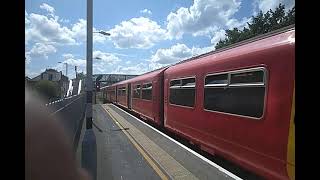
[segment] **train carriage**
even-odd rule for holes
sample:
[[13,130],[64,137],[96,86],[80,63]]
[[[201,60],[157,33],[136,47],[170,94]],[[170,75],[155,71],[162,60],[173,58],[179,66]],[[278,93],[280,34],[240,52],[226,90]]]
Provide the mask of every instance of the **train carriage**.
[[164,73],[164,127],[188,139],[193,143],[198,145],[204,150],[212,154],[219,154],[254,172],[269,179],[283,179],[294,178],[294,143],[288,133],[294,134],[294,126],[292,113],[294,109],[293,99],[294,95],[295,62],[294,44],[295,32],[293,28],[284,32],[274,34],[233,48],[199,57],[195,60],[186,62],[169,67]]
[[132,93],[131,110],[139,114],[143,118],[148,120],[160,126],[164,125],[163,124],[163,107],[162,103],[163,99],[163,75],[165,68],[158,70],[130,79],[127,83],[130,84],[132,90],[131,93]]

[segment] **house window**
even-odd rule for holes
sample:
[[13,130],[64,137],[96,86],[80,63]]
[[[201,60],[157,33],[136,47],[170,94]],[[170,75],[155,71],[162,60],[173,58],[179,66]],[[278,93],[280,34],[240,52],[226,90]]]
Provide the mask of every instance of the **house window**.
[[47,80],[52,81],[53,77],[53,74],[49,74],[49,79]]
[[141,85],[136,85],[134,89],[133,96],[133,98],[140,98],[141,90],[140,86],[141,88]]
[[142,88],[142,99],[151,100],[152,100],[152,83],[147,83],[149,84],[144,84]]
[[261,118],[263,114],[264,107],[265,89],[265,73],[264,69],[260,68],[256,69],[228,73],[215,75],[210,75],[206,76],[205,80],[204,95],[204,108],[208,110],[252,117],[257,118]]
[[195,78],[187,78],[183,79],[173,80],[170,82],[170,95],[169,100],[171,104],[179,105],[183,106],[192,107],[194,106],[195,98]]

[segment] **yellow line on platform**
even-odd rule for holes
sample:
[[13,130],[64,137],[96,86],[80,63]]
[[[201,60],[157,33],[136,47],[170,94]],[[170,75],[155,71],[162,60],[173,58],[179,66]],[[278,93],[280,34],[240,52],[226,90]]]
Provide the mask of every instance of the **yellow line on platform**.
[[[168,180],[168,178],[163,172],[157,165],[152,158],[150,158],[148,154],[143,150],[131,136],[129,133],[124,130],[125,131],[121,131],[127,136],[130,141],[134,146],[140,153],[145,159],[149,164],[152,167],[162,180]],[[124,129],[124,128],[116,119],[106,108],[102,107],[110,116],[113,121],[120,127],[118,128]]]

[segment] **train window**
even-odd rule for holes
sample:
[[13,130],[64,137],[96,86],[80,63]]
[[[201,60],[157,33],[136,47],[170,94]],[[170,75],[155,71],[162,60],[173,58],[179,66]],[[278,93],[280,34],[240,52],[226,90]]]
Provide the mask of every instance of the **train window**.
[[120,90],[122,89],[118,88],[117,95],[120,96],[121,96],[122,91]]
[[118,88],[118,96],[125,96],[126,94],[126,87],[122,87]]
[[125,96],[126,96],[126,87],[123,87],[122,90],[122,95]]
[[183,106],[192,107],[194,106],[195,98],[195,78],[185,78],[187,79],[174,80],[170,82],[170,95],[169,100],[171,104],[179,105]]
[[181,84],[181,80],[174,80],[170,82],[170,88],[180,88]]
[[187,79],[183,79],[182,82],[181,88],[195,88],[195,78],[191,78]]
[[237,73],[231,74],[230,83],[230,84],[234,85],[235,84],[263,84],[264,82],[264,72],[262,70],[259,70],[250,72]]
[[140,86],[141,88],[141,85],[136,85],[134,89],[133,96],[133,98],[140,98],[141,90]]
[[[230,80],[229,85],[223,86],[205,86],[204,91],[204,109],[215,111],[233,114],[257,118],[261,118],[263,114],[265,94],[265,84],[264,80],[265,72],[261,69],[257,70],[243,72],[233,73],[235,72],[230,73]],[[212,77],[207,75],[205,82],[210,82],[206,79]]]
[[206,77],[205,81],[205,85],[206,87],[215,86],[226,86],[228,83],[228,74],[221,74],[217,75],[211,75]]
[[152,83],[147,83],[149,84],[144,84],[142,88],[142,99],[151,100],[152,100]]

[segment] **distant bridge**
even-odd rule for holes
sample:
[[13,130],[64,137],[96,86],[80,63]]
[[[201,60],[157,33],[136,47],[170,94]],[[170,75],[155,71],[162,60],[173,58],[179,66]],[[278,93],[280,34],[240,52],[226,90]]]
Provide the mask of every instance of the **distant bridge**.
[[100,83],[101,87],[106,86],[122,81],[133,78],[139,75],[134,75],[118,74],[94,74],[93,77],[93,82],[95,83],[98,76],[102,75],[101,79],[99,80],[101,84]]

